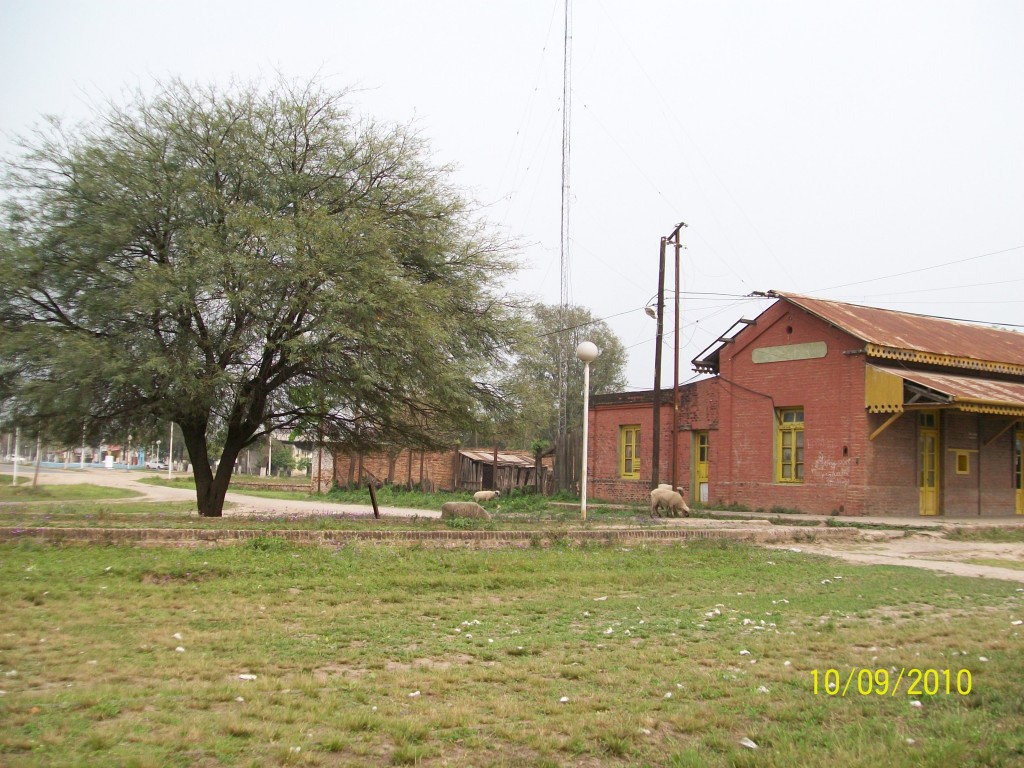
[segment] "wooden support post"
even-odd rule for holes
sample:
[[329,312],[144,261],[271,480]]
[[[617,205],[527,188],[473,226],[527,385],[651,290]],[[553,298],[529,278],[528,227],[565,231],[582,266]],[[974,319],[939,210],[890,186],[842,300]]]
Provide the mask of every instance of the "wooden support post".
[[899,412],[892,415],[869,436],[869,440],[872,441],[899,419],[903,414],[903,412]]
[[373,486],[373,481],[368,482],[368,487],[375,518],[380,518],[380,515],[374,487]]
[[[997,439],[1014,427],[1018,422],[1015,418],[1011,418],[1009,422],[999,431],[989,439],[983,443],[983,447],[987,447]],[[980,437],[980,430],[979,435]]]

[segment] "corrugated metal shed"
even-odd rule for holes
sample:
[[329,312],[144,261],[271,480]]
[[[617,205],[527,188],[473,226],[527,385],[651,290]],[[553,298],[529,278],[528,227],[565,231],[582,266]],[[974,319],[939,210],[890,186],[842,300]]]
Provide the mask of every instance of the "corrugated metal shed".
[[837,302],[785,293],[769,292],[769,296],[776,296],[795,305],[873,346],[868,354],[879,357],[1005,373],[1024,374],[1024,333],[927,316]]
[[[533,458],[518,454],[502,452],[498,452],[498,466],[513,466],[527,468],[533,468],[535,465]],[[459,453],[470,460],[487,464],[492,464],[494,459],[493,451],[460,450]]]

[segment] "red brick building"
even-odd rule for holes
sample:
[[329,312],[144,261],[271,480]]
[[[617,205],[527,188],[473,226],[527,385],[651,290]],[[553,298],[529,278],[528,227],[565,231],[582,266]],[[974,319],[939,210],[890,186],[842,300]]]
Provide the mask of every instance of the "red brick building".
[[[662,392],[659,481],[671,482],[672,441],[676,441],[676,478],[691,500],[769,510],[774,507],[823,514],[990,516],[1024,514],[1022,445],[1024,441],[1024,334],[959,322],[786,294],[770,294],[779,300],[754,320],[740,321],[738,333],[727,335],[693,362],[696,370],[713,376],[681,388],[679,417],[673,418],[672,391]],[[589,479],[595,499],[646,500],[652,480],[650,464],[653,417],[653,392],[592,397],[590,414]]]

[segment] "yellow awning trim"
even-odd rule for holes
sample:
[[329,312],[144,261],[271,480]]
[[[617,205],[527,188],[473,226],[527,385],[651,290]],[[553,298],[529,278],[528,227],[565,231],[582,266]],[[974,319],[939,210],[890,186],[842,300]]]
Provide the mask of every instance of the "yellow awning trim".
[[931,352],[883,346],[869,342],[864,349],[869,357],[897,360],[905,362],[951,367],[986,373],[997,373],[1015,375],[1024,375],[1024,365],[989,361],[940,354]]

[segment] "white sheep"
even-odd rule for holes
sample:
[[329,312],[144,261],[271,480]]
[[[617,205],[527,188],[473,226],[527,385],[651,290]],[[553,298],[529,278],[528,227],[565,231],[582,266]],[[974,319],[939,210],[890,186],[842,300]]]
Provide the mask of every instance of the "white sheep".
[[651,491],[651,516],[660,515],[660,508],[664,510],[674,517],[689,516],[690,510],[682,495],[682,488],[674,490],[669,486],[663,484]]
[[444,520],[460,518],[473,519],[478,519],[487,521],[491,520],[491,516],[485,509],[475,502],[445,502],[441,508],[441,519]]
[[487,501],[492,501],[500,496],[500,491],[497,490],[487,491],[482,490],[475,493],[473,497],[475,502],[480,503]]

